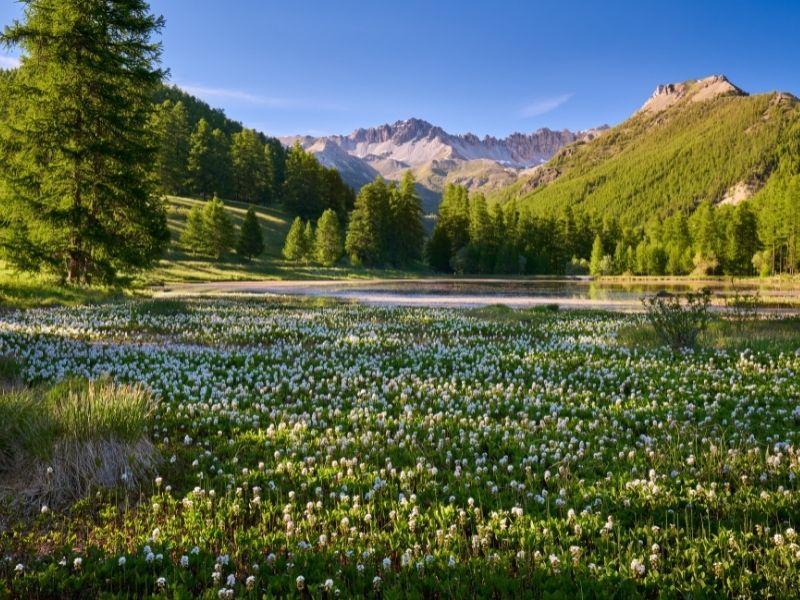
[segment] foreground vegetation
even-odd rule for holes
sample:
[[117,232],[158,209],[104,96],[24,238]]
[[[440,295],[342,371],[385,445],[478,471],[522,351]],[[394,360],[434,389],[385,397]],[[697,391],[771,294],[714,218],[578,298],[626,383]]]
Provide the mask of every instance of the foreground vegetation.
[[[154,301],[9,313],[0,318],[0,355],[16,357],[16,379],[39,386],[74,375],[142,385],[158,400],[146,433],[164,460],[151,480],[132,493],[101,489],[66,509],[23,516],[7,504],[2,509],[0,589],[16,596],[157,595],[220,597],[275,595],[418,597],[438,593],[444,596],[516,597],[558,594],[635,597],[661,595],[789,597],[800,587],[800,547],[797,539],[800,396],[797,322],[747,325],[767,332],[776,325],[785,331],[782,345],[750,349],[705,338],[694,352],[642,346],[626,332],[646,326],[642,317],[558,311],[384,309],[320,301],[217,301]],[[729,325],[713,321],[705,335]]]

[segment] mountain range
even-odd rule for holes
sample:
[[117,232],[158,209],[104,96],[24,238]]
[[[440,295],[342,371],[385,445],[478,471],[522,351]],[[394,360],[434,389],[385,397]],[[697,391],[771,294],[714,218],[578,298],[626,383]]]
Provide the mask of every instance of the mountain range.
[[452,134],[422,119],[413,118],[375,127],[358,129],[347,135],[334,135],[321,137],[293,136],[279,138],[286,146],[298,142],[324,165],[338,170],[346,182],[356,189],[380,175],[386,179],[398,180],[406,170],[411,169],[417,180],[425,210],[435,210],[444,187],[448,182],[464,185],[474,191],[492,192],[514,183],[518,178],[545,163],[561,148],[574,142],[592,140],[606,130],[607,126],[576,132],[566,130],[556,131],[545,128],[529,133],[514,133],[504,138],[488,136],[481,138],[473,134]]

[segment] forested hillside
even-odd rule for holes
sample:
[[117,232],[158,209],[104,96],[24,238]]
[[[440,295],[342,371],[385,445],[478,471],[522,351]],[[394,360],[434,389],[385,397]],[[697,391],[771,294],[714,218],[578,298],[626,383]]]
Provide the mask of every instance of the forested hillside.
[[454,186],[445,191],[435,232],[428,246],[429,261],[438,270],[471,273],[573,273],[663,275],[735,275],[796,273],[800,254],[800,102],[789,94],[777,93],[748,96],[721,76],[662,86],[634,116],[592,141],[573,143],[528,177],[488,199]]
[[322,166],[313,156],[297,145],[286,150],[279,140],[252,129],[244,128],[241,124],[226,117],[224,113],[174,86],[161,86],[155,94],[156,107],[152,120],[152,128],[158,148],[156,159],[156,172],[162,193],[173,195],[188,195],[204,198],[215,196],[263,205],[281,203],[289,210],[306,218],[317,218],[326,208],[331,208],[344,220],[354,201],[354,192],[344,183],[336,170]]
[[570,145],[562,150],[541,170],[497,196],[502,199],[517,198],[521,206],[530,208],[540,214],[559,212],[567,205],[596,215],[615,216],[626,222],[637,223],[656,217],[664,217],[677,211],[691,211],[705,199],[716,204],[738,185],[751,191],[759,190],[775,171],[779,161],[781,146],[799,133],[800,103],[790,95],[777,93],[749,96],[732,91],[705,100],[695,100],[704,89],[702,81],[685,83],[687,89],[674,103],[660,110],[644,109],[592,141]]

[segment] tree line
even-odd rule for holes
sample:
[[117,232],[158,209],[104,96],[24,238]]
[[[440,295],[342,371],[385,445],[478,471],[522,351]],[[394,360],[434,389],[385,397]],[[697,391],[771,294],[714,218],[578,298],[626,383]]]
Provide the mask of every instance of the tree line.
[[521,210],[515,201],[489,204],[480,193],[470,195],[464,186],[448,185],[445,189],[434,230],[426,246],[426,259],[433,269],[442,272],[486,274],[701,275],[764,275],[795,272],[798,267],[800,178],[794,177],[785,186],[786,192],[779,198],[774,198],[762,208],[747,201],[734,205],[713,206],[709,201],[702,202],[690,215],[678,211],[662,221],[654,220],[643,226],[624,224],[612,216],[600,217],[568,207],[558,216],[537,214],[529,209]]
[[287,235],[283,252],[285,259],[296,261],[317,262],[326,266],[334,265],[345,253],[352,264],[373,267],[407,267],[422,259],[424,240],[423,215],[421,199],[415,188],[415,181],[411,171],[406,171],[399,184],[385,181],[379,176],[373,182],[362,187],[355,200],[353,209],[345,223],[336,218],[336,213],[330,209],[325,210],[314,227],[311,220],[305,222],[298,216]]

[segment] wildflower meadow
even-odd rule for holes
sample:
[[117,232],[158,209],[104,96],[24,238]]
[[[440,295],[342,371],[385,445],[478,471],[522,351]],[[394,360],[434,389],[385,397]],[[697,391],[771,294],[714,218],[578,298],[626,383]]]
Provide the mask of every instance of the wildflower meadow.
[[[145,424],[152,467],[127,486],[128,471],[118,473],[120,485],[100,488],[72,503],[49,507],[45,493],[21,509],[4,495],[0,512],[0,597],[101,596],[236,598],[637,597],[791,597],[800,594],[800,494],[800,355],[794,352],[704,349],[683,351],[623,344],[617,333],[642,317],[589,312],[532,312],[527,319],[492,319],[464,309],[384,308],[329,301],[218,298],[197,300],[141,301],[70,308],[44,308],[0,314],[0,355],[14,357],[21,382],[43,387],[70,378],[108,381],[146,391],[153,399]],[[40,461],[44,479],[59,474],[45,456]]]

